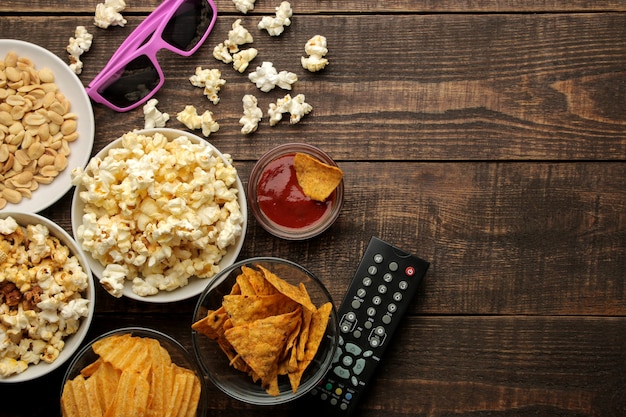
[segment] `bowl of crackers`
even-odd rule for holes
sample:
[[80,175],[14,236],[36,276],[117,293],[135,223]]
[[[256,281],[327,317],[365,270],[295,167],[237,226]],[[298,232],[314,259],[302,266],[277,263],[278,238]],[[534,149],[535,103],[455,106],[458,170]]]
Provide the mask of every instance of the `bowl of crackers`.
[[305,240],[316,236],[327,230],[338,219],[343,203],[344,189],[343,172],[329,155],[317,147],[302,143],[288,143],[276,147],[261,156],[251,171],[247,191],[248,206],[260,225],[267,231],[277,237],[289,240]]
[[62,227],[41,215],[19,212],[0,212],[0,383],[19,383],[39,378],[50,373],[72,359],[86,336],[92,322],[96,299],[93,278],[85,256],[76,243]]
[[60,401],[62,417],[76,417],[100,415],[132,416],[141,415],[168,416],[205,416],[207,412],[206,386],[200,370],[192,355],[177,341],[170,336],[157,330],[139,327],[127,327],[114,330],[101,335],[85,346],[70,363],[63,380]]
[[305,268],[288,260],[269,257],[257,257],[238,262],[217,275],[199,298],[192,321],[192,344],[198,363],[211,382],[227,395],[246,403],[258,405],[277,405],[299,398],[315,387],[330,368],[337,346],[339,336],[337,313],[330,295],[321,281]]

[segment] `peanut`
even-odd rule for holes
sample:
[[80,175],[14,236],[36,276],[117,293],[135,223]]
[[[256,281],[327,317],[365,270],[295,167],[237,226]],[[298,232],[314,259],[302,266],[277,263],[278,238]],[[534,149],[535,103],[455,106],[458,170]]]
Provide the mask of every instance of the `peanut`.
[[70,112],[70,101],[57,89],[54,72],[47,68],[36,70],[32,61],[25,57],[19,57],[13,50],[5,55],[4,60],[0,60],[0,210],[9,203],[17,204],[24,198],[31,198],[33,192],[42,184],[50,184],[56,176],[68,166],[67,157],[70,153],[69,143],[75,141],[78,137],[77,115]]

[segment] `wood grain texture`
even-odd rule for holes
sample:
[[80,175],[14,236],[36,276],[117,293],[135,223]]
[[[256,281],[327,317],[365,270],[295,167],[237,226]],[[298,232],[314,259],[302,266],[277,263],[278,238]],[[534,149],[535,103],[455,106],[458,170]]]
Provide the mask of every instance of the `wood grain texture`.
[[[262,15],[272,14],[277,3],[258,0],[254,12],[244,16],[236,12],[231,0],[216,0],[221,16],[205,45],[193,56],[185,59],[165,51],[158,55],[167,81],[157,96],[160,109],[173,116],[167,127],[184,128],[174,117],[188,104],[213,112],[221,128],[207,139],[224,152],[231,154],[244,185],[257,157],[278,144],[298,140],[322,147],[345,171],[346,199],[340,218],[324,235],[300,243],[275,239],[250,218],[241,258],[263,255],[286,257],[310,269],[325,283],[338,306],[370,237],[374,234],[430,261],[432,265],[357,415],[365,417],[430,416],[503,417],[536,416],[583,417],[623,417],[626,413],[626,116],[626,2],[613,0],[514,0],[294,1],[294,23],[277,39],[254,28]],[[0,3],[0,37],[26,40],[41,45],[66,60],[65,46],[76,25],[85,25],[95,34],[92,49],[83,56],[84,70],[79,79],[87,86],[123,40],[160,1],[127,1],[127,27],[102,30],[91,26],[96,2],[41,0],[29,2],[10,0]],[[254,136],[239,133],[243,94],[256,94],[263,110],[288,91],[259,92],[246,75],[266,59],[279,69],[296,72],[299,79],[290,94],[303,93],[314,110],[295,126],[283,122],[271,128],[265,119]],[[122,326],[141,325],[166,331],[191,348],[189,325],[197,298],[166,306],[114,298],[97,289],[97,314],[88,338]],[[18,386],[2,385],[0,417],[57,415],[63,367],[48,377]],[[237,18],[252,32],[259,55],[243,75],[212,58],[212,48],[224,39]],[[121,134],[144,125],[141,110],[119,114],[95,104],[96,134],[93,154]],[[261,409],[234,401],[209,384],[210,416],[301,416],[298,403]],[[328,37],[330,65],[321,73],[309,74],[298,64],[306,41],[316,33]],[[188,80],[198,66],[220,69],[226,82],[218,105],[211,104]],[[70,231],[71,192],[43,213]]]

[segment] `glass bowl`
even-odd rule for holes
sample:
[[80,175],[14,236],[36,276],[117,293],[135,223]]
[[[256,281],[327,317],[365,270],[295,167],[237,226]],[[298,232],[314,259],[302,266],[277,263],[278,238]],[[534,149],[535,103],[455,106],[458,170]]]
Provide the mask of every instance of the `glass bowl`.
[[[15,383],[32,380],[43,376],[53,371],[72,358],[86,336],[91,324],[94,315],[95,301],[95,287],[91,270],[85,255],[81,250],[78,245],[66,231],[54,222],[38,214],[20,213],[8,212],[0,212],[0,219],[11,217],[22,227],[29,225],[43,225],[47,227],[50,235],[59,239],[60,243],[67,247],[71,255],[76,257],[80,265],[87,276],[87,287],[82,293],[82,298],[88,300],[86,315],[80,319],[80,323],[76,332],[63,338],[64,345],[56,359],[50,363],[41,361],[37,364],[30,364],[26,370],[20,373],[0,378],[0,383]],[[44,292],[53,291],[60,295],[53,285]],[[57,309],[63,308],[60,304]],[[4,332],[0,327],[0,333]]]
[[247,373],[230,366],[229,360],[216,341],[197,331],[192,329],[192,345],[198,362],[210,381],[226,394],[242,402],[258,405],[275,405],[285,403],[301,397],[316,386],[330,368],[337,347],[339,334],[337,314],[330,295],[322,282],[302,266],[284,259],[268,257],[258,257],[241,261],[224,270],[214,278],[199,298],[193,317],[193,324],[206,317],[209,310],[216,310],[222,305],[223,297],[229,294],[243,268],[255,268],[260,265],[290,284],[297,286],[301,283],[304,284],[312,302],[318,308],[325,303],[330,302],[332,306],[326,330],[315,356],[302,375],[299,386],[294,394],[287,376],[278,376],[279,394],[275,396],[269,395],[259,382],[255,382]]
[[[337,165],[330,156],[320,149],[311,145],[300,143],[288,143],[276,147],[264,154],[254,166],[249,177],[247,189],[247,198],[250,209],[256,219],[263,228],[274,236],[288,240],[304,240],[317,236],[326,230],[335,222],[339,215],[343,204],[344,190],[344,184],[343,179],[325,203],[315,202],[305,197],[304,204],[294,203],[292,198],[288,199],[277,198],[271,202],[271,206],[260,200],[259,195],[261,181],[267,170],[283,170],[282,174],[271,174],[275,177],[286,175],[290,176],[292,183],[297,182],[293,165],[293,155],[300,153],[307,154],[329,165],[337,167]],[[289,170],[287,173],[282,167],[271,166],[282,160],[282,158],[290,158],[284,161]],[[317,220],[311,219],[311,213],[316,213]],[[302,197],[298,197],[298,201],[302,201]]]
[[61,396],[66,383],[79,375],[84,368],[94,363],[100,357],[93,351],[92,347],[95,342],[110,336],[119,336],[129,334],[135,337],[150,338],[158,341],[161,346],[169,353],[172,362],[178,366],[193,371],[200,381],[201,391],[196,414],[197,417],[204,417],[207,413],[207,395],[206,384],[199,367],[193,357],[180,343],[170,336],[157,330],[140,327],[126,327],[107,332],[97,337],[82,348],[72,361],[69,366],[64,376],[60,394]]

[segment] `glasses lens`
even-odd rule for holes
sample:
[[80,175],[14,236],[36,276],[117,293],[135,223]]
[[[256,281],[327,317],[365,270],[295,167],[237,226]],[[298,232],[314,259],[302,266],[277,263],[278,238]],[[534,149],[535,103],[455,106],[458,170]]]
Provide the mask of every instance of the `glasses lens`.
[[150,59],[144,55],[140,55],[115,74],[111,76],[109,82],[98,90],[99,94],[109,102],[117,107],[124,108],[128,107],[138,102],[156,88],[160,79],[159,73]]
[[163,30],[162,39],[166,42],[182,51],[189,51],[197,45],[209,29],[212,20],[214,16],[213,11],[207,0],[187,0],[182,3]]

